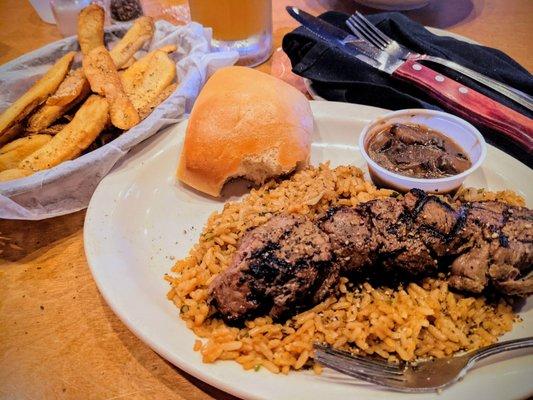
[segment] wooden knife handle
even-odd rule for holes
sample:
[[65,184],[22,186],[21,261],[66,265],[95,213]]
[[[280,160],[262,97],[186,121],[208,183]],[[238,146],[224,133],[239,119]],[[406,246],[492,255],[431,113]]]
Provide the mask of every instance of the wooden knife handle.
[[427,67],[420,64],[415,60],[406,60],[401,66],[394,71],[393,76],[414,83],[420,87],[428,90],[430,95],[446,108],[475,124],[480,124],[500,132],[525,149],[529,153],[533,153],[533,120],[493,100],[488,97],[449,78]]

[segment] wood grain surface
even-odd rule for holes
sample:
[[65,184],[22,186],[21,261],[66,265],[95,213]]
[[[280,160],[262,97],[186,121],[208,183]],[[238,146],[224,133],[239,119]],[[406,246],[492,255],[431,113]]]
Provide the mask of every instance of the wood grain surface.
[[[0,399],[229,399],[233,397],[195,379],[171,365],[136,338],[119,320],[106,305],[95,285],[88,268],[83,249],[83,211],[74,214],[39,222],[0,220]],[[406,12],[408,16],[424,24],[450,30],[506,52],[529,69],[533,69],[531,42],[533,35],[533,0],[433,0],[429,6],[421,10]],[[56,27],[42,22],[26,0],[0,0],[0,64],[60,38]],[[280,46],[282,36],[297,25],[284,11],[284,5],[291,4],[318,13],[328,10],[375,12],[351,1],[315,0],[274,1],[274,47]],[[149,10],[157,10],[157,0],[146,1]],[[270,61],[257,68],[270,72]]]

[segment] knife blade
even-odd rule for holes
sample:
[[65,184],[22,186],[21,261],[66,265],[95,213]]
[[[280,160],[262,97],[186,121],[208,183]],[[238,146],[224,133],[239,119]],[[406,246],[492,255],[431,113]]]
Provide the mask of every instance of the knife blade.
[[[287,6],[286,9],[291,16],[299,22],[307,29],[324,41],[334,45],[342,51],[353,57],[357,57],[362,54],[366,56],[371,64],[377,66],[381,63],[373,61],[380,56],[379,51],[375,46],[339,28],[309,14],[308,13],[293,6]],[[352,45],[358,45],[357,47],[351,48]]]
[[406,81],[423,89],[442,106],[475,124],[479,124],[502,133],[509,139],[526,150],[529,154],[533,153],[533,120],[499,103],[484,95],[453,80],[411,59],[403,60],[380,50],[364,39],[358,38],[345,31],[293,6],[286,7],[289,14],[320,39],[334,46],[349,56],[354,57],[398,79]]
[[403,61],[390,57],[387,52],[383,52],[366,40],[357,37],[308,13],[293,6],[289,6],[285,8],[291,16],[299,22],[307,29],[322,40],[331,44],[349,56],[357,58],[366,63],[376,68],[384,71],[390,73],[400,65]]

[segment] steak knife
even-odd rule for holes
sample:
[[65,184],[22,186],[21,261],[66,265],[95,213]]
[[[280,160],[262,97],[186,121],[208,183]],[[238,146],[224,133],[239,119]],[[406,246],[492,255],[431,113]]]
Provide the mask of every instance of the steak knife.
[[441,74],[411,59],[403,60],[377,48],[370,43],[307,13],[293,6],[287,6],[287,10],[290,15],[319,38],[329,44],[337,48],[349,56],[357,58],[373,67],[394,77],[411,83],[427,91],[440,105],[458,115],[475,124],[479,124],[503,133],[508,138],[531,154],[533,150],[533,120],[452,79]]

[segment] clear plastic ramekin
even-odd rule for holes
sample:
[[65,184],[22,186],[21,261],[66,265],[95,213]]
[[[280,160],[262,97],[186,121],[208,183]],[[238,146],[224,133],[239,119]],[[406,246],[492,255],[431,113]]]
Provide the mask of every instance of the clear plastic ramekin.
[[[460,118],[445,112],[421,109],[406,109],[389,113],[380,117],[366,125],[359,138],[359,148],[368,166],[370,175],[375,184],[382,187],[387,187],[401,192],[405,192],[413,188],[417,188],[432,193],[445,193],[452,192],[458,189],[467,177],[480,167],[486,156],[486,143],[480,132],[471,124]],[[395,123],[421,124],[437,131],[450,138],[462,148],[468,156],[472,164],[470,168],[459,174],[447,177],[430,179],[409,177],[391,171],[377,164],[367,153],[367,147],[371,138],[386,127]]]

